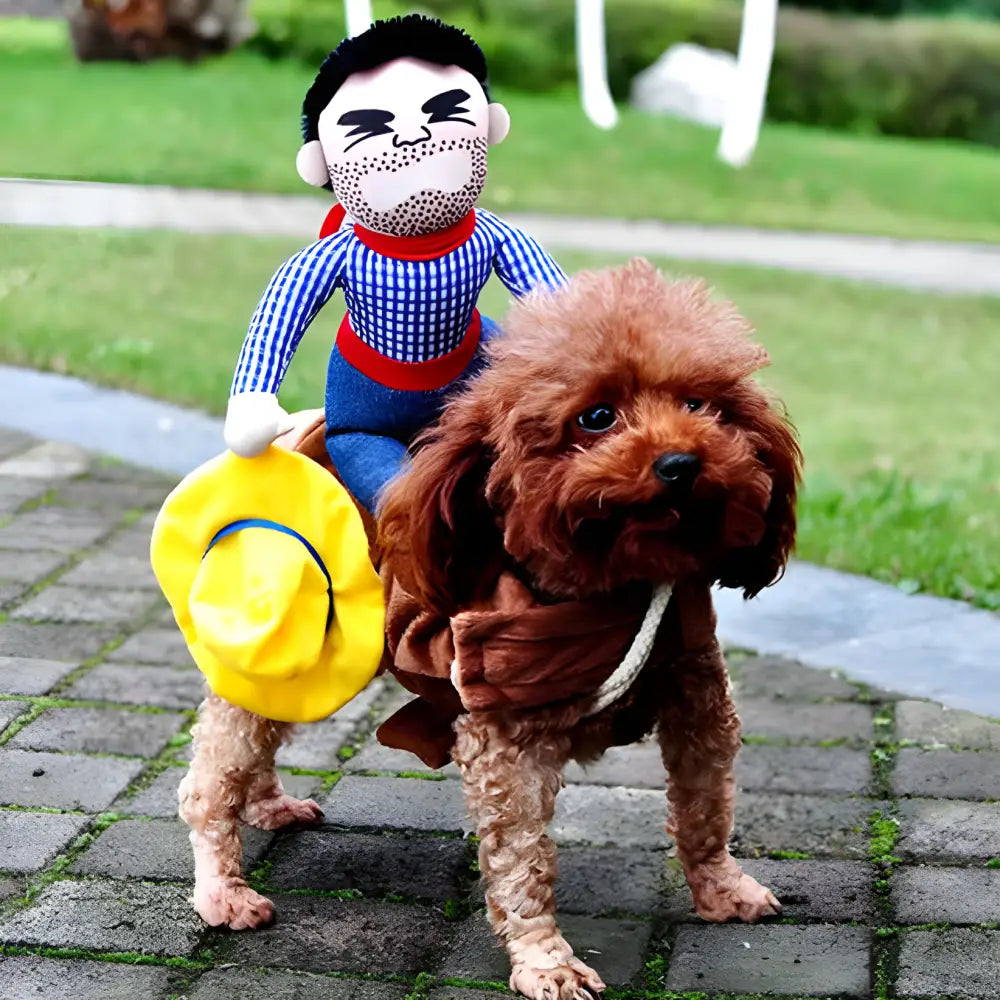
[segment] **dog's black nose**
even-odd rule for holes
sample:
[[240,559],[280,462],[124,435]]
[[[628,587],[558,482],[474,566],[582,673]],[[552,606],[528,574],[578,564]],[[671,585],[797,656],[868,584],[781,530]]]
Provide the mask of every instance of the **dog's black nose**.
[[672,487],[685,489],[690,488],[701,467],[700,459],[695,454],[675,452],[670,452],[660,455],[653,463],[653,471],[657,478],[663,483]]

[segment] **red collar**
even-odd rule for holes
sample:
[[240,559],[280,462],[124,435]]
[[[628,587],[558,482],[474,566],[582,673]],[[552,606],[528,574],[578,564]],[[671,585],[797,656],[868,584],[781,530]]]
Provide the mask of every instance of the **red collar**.
[[365,246],[382,255],[403,260],[431,260],[445,255],[463,244],[471,237],[476,225],[475,212],[473,208],[464,218],[451,227],[429,234],[418,236],[393,236],[380,233],[367,229],[356,223],[352,226],[357,237]]

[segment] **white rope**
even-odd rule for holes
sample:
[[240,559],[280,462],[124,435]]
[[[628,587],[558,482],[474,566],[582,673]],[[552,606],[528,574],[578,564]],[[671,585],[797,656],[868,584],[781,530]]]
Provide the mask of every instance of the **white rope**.
[[672,586],[663,583],[654,590],[649,606],[638,632],[622,662],[596,692],[584,715],[588,717],[598,713],[626,693],[632,685],[647,662],[655,641],[658,630],[672,593]]

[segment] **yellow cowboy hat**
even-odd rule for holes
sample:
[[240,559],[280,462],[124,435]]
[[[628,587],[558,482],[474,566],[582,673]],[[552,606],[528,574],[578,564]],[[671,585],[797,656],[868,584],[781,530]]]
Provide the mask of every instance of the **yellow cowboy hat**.
[[194,470],[167,497],[155,521],[151,541],[151,564],[194,659],[213,692],[236,705],[275,721],[306,722],[326,718],[361,691],[375,675],[383,653],[385,613],[382,586],[369,558],[368,543],[361,518],[345,488],[329,473],[305,456],[272,446],[260,455],[247,460],[227,451]]

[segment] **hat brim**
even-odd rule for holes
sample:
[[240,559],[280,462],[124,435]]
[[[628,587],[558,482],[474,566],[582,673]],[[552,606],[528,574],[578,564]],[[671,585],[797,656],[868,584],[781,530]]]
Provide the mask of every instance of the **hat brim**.
[[[384,650],[384,601],[381,583],[370,561],[367,536],[359,513],[345,488],[332,475],[304,456],[272,446],[260,455],[248,460],[227,451],[194,470],[168,495],[154,523],[150,549],[152,567],[197,666],[204,674],[212,691],[236,705],[275,721],[310,722],[327,717],[365,688],[376,673]],[[262,517],[285,525],[308,539],[322,557],[331,578],[335,612],[316,666],[284,679],[253,675],[232,669],[201,642],[188,609],[189,596],[206,549],[219,530],[237,520]]]

